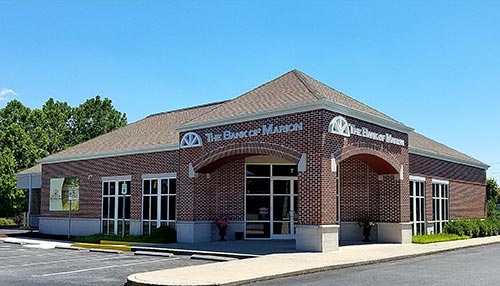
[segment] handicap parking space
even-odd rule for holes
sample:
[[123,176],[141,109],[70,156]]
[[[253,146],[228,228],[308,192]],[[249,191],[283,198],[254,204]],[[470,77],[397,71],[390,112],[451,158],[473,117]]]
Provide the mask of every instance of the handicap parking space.
[[193,260],[186,256],[159,257],[155,256],[136,256],[131,252],[109,253],[91,252],[84,250],[50,249],[30,248],[20,245],[0,243],[0,285],[123,285],[126,281],[127,276],[134,273],[209,263],[207,261]]

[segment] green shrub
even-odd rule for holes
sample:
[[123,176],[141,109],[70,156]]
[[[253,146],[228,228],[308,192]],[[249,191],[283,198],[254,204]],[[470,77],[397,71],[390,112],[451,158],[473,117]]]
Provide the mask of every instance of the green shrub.
[[16,222],[15,224],[14,220],[7,218],[0,218],[0,226],[16,226]]
[[464,236],[466,235],[460,236],[455,234],[441,233],[439,234],[420,235],[416,235],[412,237],[412,242],[414,243],[421,244],[425,244],[438,242],[451,241],[465,239],[471,238],[468,236]]
[[472,233],[471,231],[472,237],[479,237],[480,235],[480,229],[481,219],[473,219],[475,220],[471,220],[471,227]]
[[88,243],[100,243],[101,240],[120,241],[130,242],[151,243],[157,244],[172,243],[176,243],[176,230],[167,226],[163,226],[154,230],[151,235],[127,235],[122,238],[121,235],[110,235],[98,234],[87,236],[82,236],[72,237],[72,241],[73,240],[77,242]]

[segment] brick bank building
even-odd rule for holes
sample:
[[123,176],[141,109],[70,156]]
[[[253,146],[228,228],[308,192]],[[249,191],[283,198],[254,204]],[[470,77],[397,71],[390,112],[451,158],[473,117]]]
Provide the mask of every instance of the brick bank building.
[[297,250],[326,251],[337,249],[341,240],[362,240],[362,232],[357,223],[361,217],[368,216],[376,223],[371,239],[380,242],[410,243],[412,234],[440,232],[448,220],[463,217],[480,218],[485,216],[485,198],[486,164],[417,133],[402,123],[298,71],[293,70],[232,100],[156,114],[48,157],[42,159],[41,201],[39,223],[40,232],[66,235],[68,228],[68,195],[73,197],[71,231],[73,235],[88,235],[98,233],[118,233],[145,234],[162,225],[175,226],[178,242],[194,243],[217,240],[215,220],[222,215],[229,217],[228,237],[233,240],[238,232],[246,240],[295,239]]

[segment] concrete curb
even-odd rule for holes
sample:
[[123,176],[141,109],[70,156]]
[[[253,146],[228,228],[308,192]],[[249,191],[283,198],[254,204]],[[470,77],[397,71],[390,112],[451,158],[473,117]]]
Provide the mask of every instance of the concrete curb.
[[237,258],[227,257],[220,256],[206,255],[195,254],[190,256],[190,258],[194,260],[202,260],[209,261],[222,262],[227,261],[238,260]]
[[83,250],[87,250],[89,249],[79,247],[69,246],[57,245],[53,248],[57,249],[70,250],[76,250],[78,251]]
[[142,251],[136,251],[135,250],[134,255],[147,256],[164,257],[172,257],[175,255],[171,253],[156,252]]
[[195,255],[205,255],[223,257],[240,259],[255,258],[262,255],[243,254],[239,253],[223,252],[208,251],[194,250],[183,249],[165,248],[150,247],[136,246],[132,246],[130,251],[138,251],[159,252],[163,252],[172,253],[176,255],[184,255],[188,256]]
[[[474,245],[459,246],[452,248],[436,250],[420,253],[408,254],[378,259],[349,263],[334,265],[312,268],[301,270],[278,274],[259,277],[231,282],[215,284],[213,283],[201,284],[197,284],[197,286],[235,286],[245,284],[265,281],[303,275],[348,268],[377,264],[387,262],[400,260],[422,256],[426,256],[459,250],[484,246],[496,244],[500,244],[500,240],[494,242],[490,242]],[[130,280],[131,274],[127,279],[126,286],[165,285],[169,285],[164,283],[143,283]],[[186,286],[190,284],[183,283],[184,286]]]
[[102,253],[115,254],[119,254],[123,252],[120,250],[104,249],[96,248],[92,248],[88,250],[90,251],[88,252],[97,252]]

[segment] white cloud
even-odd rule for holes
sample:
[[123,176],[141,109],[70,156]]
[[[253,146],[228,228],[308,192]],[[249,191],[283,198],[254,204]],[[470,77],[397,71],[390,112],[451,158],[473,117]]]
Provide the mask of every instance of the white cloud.
[[8,100],[9,99],[9,95],[17,95],[17,93],[13,90],[9,88],[4,88],[0,89],[0,101]]

